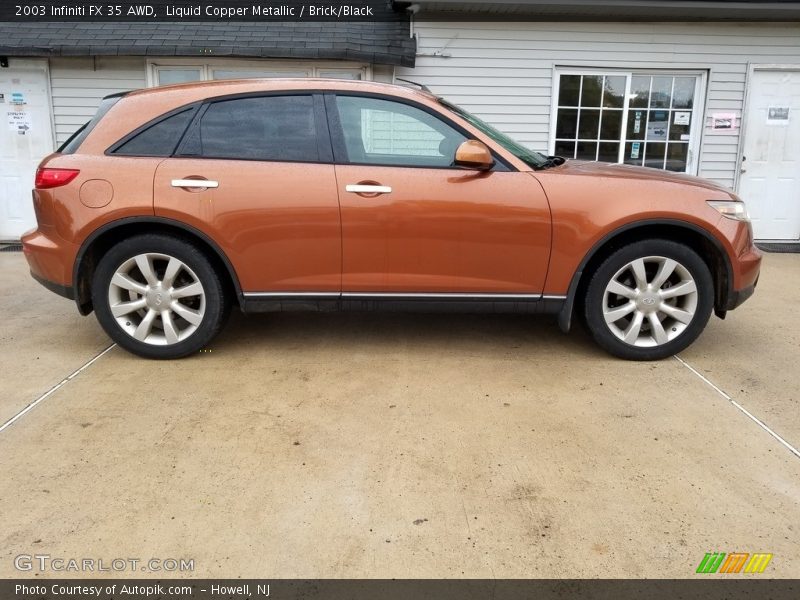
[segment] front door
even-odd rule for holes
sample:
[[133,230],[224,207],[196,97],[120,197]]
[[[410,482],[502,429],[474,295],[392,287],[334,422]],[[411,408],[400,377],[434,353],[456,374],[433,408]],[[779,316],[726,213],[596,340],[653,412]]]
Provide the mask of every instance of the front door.
[[37,226],[31,198],[35,172],[38,163],[53,150],[53,137],[50,100],[48,86],[48,75],[45,61],[12,59],[10,67],[0,69],[0,114],[4,122],[0,124],[0,241],[18,240],[23,232]]
[[800,70],[755,70],[750,85],[750,98],[745,121],[744,146],[741,167],[740,192],[748,207],[756,239],[769,240],[800,240]]
[[342,293],[355,292],[395,293],[538,294],[543,289],[550,249],[550,215],[546,197],[537,180],[529,174],[500,167],[485,173],[451,166],[457,146],[467,139],[464,134],[428,110],[407,103],[372,97],[339,94],[328,103],[329,113],[333,113],[333,134],[338,135],[346,155],[344,161],[337,155],[336,175],[342,217]]

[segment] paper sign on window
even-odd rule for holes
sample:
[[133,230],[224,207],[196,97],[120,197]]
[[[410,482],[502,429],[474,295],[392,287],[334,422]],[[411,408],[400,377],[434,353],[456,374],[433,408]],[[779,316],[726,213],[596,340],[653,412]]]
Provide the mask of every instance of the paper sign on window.
[[674,112],[674,118],[673,123],[676,125],[681,125],[686,126],[690,125],[691,112],[684,112]]

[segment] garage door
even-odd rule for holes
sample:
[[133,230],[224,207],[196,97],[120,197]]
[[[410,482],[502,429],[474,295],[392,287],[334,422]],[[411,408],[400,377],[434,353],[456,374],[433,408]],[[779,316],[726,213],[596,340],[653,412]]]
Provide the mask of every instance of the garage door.
[[755,70],[750,85],[750,96],[745,125],[745,135],[740,187],[741,195],[746,202],[752,219],[755,237],[764,240],[800,240],[800,70]]
[[0,69],[0,162],[0,241],[18,240],[21,234],[36,225],[31,196],[36,167],[41,159],[53,150],[53,133],[46,61],[20,60],[11,59],[10,67]]

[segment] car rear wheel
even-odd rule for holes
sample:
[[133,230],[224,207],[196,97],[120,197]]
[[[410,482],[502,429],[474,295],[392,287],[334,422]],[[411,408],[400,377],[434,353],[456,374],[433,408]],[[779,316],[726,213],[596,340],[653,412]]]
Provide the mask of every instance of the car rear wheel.
[[681,244],[665,240],[648,240],[634,243],[617,250],[602,263],[590,280],[584,305],[586,322],[593,337],[599,345],[615,356],[631,360],[657,360],[676,354],[690,345],[704,329],[711,315],[714,291],[712,276],[707,265],[693,250]]
[[180,358],[199,351],[207,345],[223,325],[227,312],[224,289],[214,268],[202,251],[185,241],[167,236],[154,234],[134,237],[124,241],[112,248],[101,260],[94,275],[92,291],[93,304],[100,323],[111,338],[128,351],[147,358],[165,359]]

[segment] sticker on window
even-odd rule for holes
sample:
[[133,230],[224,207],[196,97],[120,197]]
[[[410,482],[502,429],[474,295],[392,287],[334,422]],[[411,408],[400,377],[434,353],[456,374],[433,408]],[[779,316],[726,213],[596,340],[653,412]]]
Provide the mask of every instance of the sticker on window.
[[634,142],[631,146],[631,151],[630,158],[633,159],[637,159],[639,158],[640,150],[640,143],[638,142]]
[[685,126],[690,125],[691,112],[685,112],[681,111],[674,113],[674,118],[673,123],[676,125],[681,125]]

